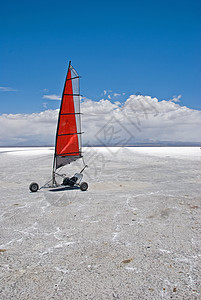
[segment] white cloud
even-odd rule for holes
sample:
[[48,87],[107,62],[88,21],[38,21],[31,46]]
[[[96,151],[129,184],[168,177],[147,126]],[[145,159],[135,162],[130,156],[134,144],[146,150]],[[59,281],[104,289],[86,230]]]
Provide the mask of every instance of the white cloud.
[[7,145],[53,145],[55,137],[56,126],[58,114],[58,110],[47,110],[41,113],[25,114],[4,114],[0,116],[0,146]]
[[179,95],[177,96],[173,96],[173,98],[168,101],[176,102],[174,103],[180,102],[180,100],[182,96],[183,95]]
[[0,87],[0,91],[5,92],[10,92],[17,91],[17,90],[10,87]]
[[[201,111],[193,110],[170,101],[158,101],[158,99],[140,95],[131,95],[123,104],[119,102],[112,103],[111,101],[102,99],[98,101],[93,101],[84,97],[81,104],[82,116],[82,128],[85,133],[83,137],[84,144],[95,145],[113,145],[117,144],[128,145],[132,145],[136,143],[163,142],[167,142],[171,141],[175,143],[190,142],[188,143],[201,142]],[[57,120],[58,114],[58,110],[47,110],[41,113],[25,114],[4,114],[0,116],[0,145],[54,145]]]
[[193,110],[170,101],[158,101],[158,99],[140,95],[136,96],[132,94],[121,107],[118,102],[114,104],[107,100],[101,100],[98,102],[94,102],[89,100],[82,102],[83,120],[83,130],[85,131],[84,140],[89,144],[121,144],[123,145],[128,144],[132,145],[136,143],[163,142],[185,143],[186,142],[201,142],[201,111]]
[[118,97],[122,95],[118,93],[114,93],[113,96],[116,97]]
[[124,93],[120,93],[114,92],[111,90],[104,90],[103,92],[103,96],[107,96],[108,99],[112,99],[118,97],[123,96],[126,94]]
[[54,100],[61,100],[61,97],[55,94],[50,94],[52,95],[43,95],[44,100],[45,99]]

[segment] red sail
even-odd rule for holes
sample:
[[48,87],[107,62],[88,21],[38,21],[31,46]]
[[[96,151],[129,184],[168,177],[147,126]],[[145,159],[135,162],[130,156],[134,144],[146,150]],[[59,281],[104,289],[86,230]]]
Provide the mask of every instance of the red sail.
[[69,64],[66,80],[62,97],[62,100],[59,115],[56,140],[55,153],[56,169],[69,163],[81,157],[81,140],[80,133],[81,135],[80,116],[80,105],[79,82],[79,77],[77,73],[73,67]]

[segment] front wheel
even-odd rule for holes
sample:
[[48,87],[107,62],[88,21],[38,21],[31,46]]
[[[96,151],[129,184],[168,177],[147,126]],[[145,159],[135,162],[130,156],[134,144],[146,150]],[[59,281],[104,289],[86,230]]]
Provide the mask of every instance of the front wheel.
[[33,192],[37,192],[39,188],[39,185],[38,184],[34,182],[35,183],[31,183],[29,187],[30,191]]
[[86,182],[82,182],[80,185],[81,192],[82,191],[86,191],[88,188],[88,184]]

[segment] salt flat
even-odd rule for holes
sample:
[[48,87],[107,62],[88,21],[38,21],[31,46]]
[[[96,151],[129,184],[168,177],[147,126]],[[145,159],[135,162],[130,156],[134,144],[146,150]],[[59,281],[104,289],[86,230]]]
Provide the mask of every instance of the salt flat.
[[[0,299],[96,299],[100,300],[121,299],[200,299],[200,219],[201,199],[200,195],[201,175],[201,151],[199,147],[136,147],[96,148],[84,148],[84,156],[88,166],[83,179],[89,183],[89,191],[71,190],[56,192],[44,190],[34,193],[29,193],[28,186],[33,180],[42,185],[50,178],[53,154],[53,148],[0,148],[1,172],[0,183],[0,222],[1,226],[0,245]],[[69,176],[82,169],[82,160],[66,167]]]

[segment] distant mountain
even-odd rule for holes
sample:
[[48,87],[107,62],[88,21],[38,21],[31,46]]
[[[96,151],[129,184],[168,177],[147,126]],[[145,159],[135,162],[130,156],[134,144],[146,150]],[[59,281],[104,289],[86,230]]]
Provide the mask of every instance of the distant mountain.
[[[83,143],[83,146],[86,147],[188,147],[197,146],[201,147],[201,142],[185,142],[165,141],[157,141],[153,142],[147,141],[141,141],[143,142],[138,142],[126,144],[99,144],[101,143],[93,144],[87,144]],[[32,141],[34,142],[30,142],[28,146],[26,143],[27,142],[19,142],[2,146],[0,146],[0,148],[7,147],[54,147],[54,145],[49,144],[45,144],[40,141]]]

